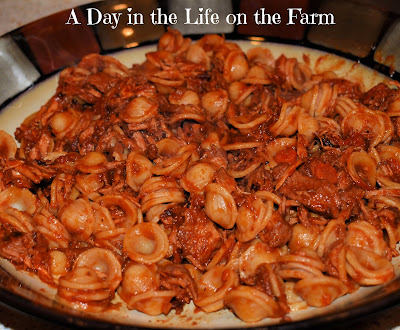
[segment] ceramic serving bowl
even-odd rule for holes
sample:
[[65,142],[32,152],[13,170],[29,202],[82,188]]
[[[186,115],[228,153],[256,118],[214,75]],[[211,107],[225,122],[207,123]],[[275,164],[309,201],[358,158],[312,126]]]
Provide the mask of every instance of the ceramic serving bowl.
[[[16,309],[48,320],[80,326],[99,328],[129,327],[144,328],[166,328],[170,329],[185,328],[197,329],[204,328],[251,328],[255,327],[294,328],[316,326],[341,322],[394,306],[400,302],[400,258],[394,258],[396,278],[388,283],[379,286],[363,288],[352,294],[342,297],[329,306],[322,308],[310,308],[293,312],[285,320],[267,319],[251,324],[242,322],[226,309],[210,314],[197,311],[193,305],[188,305],[180,315],[172,313],[155,317],[149,316],[136,311],[130,311],[123,307],[98,314],[76,311],[57,302],[55,289],[47,286],[33,275],[16,269],[10,262],[0,258],[0,302]],[[53,57],[49,44],[49,51],[42,53],[35,52],[35,42],[28,41],[29,32],[41,26],[43,22],[38,25],[34,24],[27,28],[16,31],[0,38],[0,68],[12,73],[1,76],[0,100],[3,104],[0,113],[0,128],[13,135],[16,129],[26,117],[35,112],[53,95],[57,85],[59,70],[68,65],[72,65],[85,54],[72,54],[68,44],[66,53]],[[302,61],[306,55],[309,59],[310,66],[314,72],[333,71],[340,77],[361,82],[367,90],[378,83],[388,81],[388,77],[364,65],[334,54],[315,49],[291,44],[263,42],[263,38],[248,38],[233,33],[229,35],[245,51],[250,48],[262,46],[268,48],[276,58],[282,54]],[[144,61],[146,53],[156,48],[155,41],[160,34],[158,30],[145,39],[131,44],[125,44],[123,51],[117,47],[104,50],[104,42],[97,47],[89,47],[91,51],[97,51],[113,56],[127,66]],[[61,19],[52,17],[54,25]],[[87,35],[95,34],[100,31],[89,32],[85,29]],[[62,43],[57,45],[59,52],[63,47]],[[41,65],[50,59],[52,64]],[[116,302],[121,301],[117,295]]]

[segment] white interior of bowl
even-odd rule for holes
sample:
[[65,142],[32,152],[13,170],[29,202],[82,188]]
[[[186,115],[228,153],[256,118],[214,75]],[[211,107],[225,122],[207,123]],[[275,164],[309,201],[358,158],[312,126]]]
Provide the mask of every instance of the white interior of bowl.
[[[227,310],[223,310],[208,314],[196,310],[193,304],[186,306],[182,314],[178,315],[173,311],[167,316],[163,315],[156,317],[149,316],[136,311],[130,311],[123,307],[118,310],[111,310],[106,313],[90,314],[97,319],[137,326],[167,328],[234,328],[271,325],[281,323],[281,319],[266,319],[256,323],[249,324],[240,320]],[[294,57],[303,62],[303,55],[308,56],[312,70],[317,73],[325,71],[334,71],[338,76],[363,83],[365,91],[377,84],[390,79],[369,68],[362,65],[334,55],[311,49],[297,46],[280,44],[249,41],[234,41],[245,51],[250,48],[263,46],[269,48],[275,58],[284,53],[287,57]],[[16,129],[26,117],[40,109],[54,93],[57,87],[58,75],[56,75],[38,84],[11,103],[0,114],[0,128],[13,135]],[[363,288],[352,294],[342,297],[329,306],[322,308],[310,308],[290,313],[290,318],[294,321],[307,319],[340,309],[351,310],[352,306],[380,287]],[[35,277],[26,273],[16,271],[14,266],[4,259],[0,259],[0,265],[13,276],[34,290],[43,294],[51,299],[55,299],[56,289],[48,287]],[[111,55],[129,67],[135,63],[144,62],[146,53],[154,50],[156,46],[145,46],[122,51]],[[400,276],[400,257],[393,259],[395,267],[396,277]],[[117,296],[114,302],[120,302],[124,306],[123,301]]]

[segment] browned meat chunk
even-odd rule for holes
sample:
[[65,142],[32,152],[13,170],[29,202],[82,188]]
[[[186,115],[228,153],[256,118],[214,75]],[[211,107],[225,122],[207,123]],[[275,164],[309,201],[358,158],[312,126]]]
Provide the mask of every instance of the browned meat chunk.
[[202,268],[209,262],[214,251],[219,246],[221,239],[221,237],[215,225],[206,215],[204,210],[199,208],[190,208],[185,211],[185,222],[179,227],[177,235],[179,247],[181,248],[183,257],[189,260],[197,267]]
[[178,292],[177,299],[183,302],[189,303],[193,299],[197,299],[197,287],[196,283],[187,268],[184,265],[168,264],[160,267],[159,271],[161,279],[161,286],[169,290],[174,290]]
[[274,212],[272,218],[265,227],[258,235],[262,242],[266,243],[269,247],[274,248],[280,247],[284,245],[291,239],[292,235],[292,228],[289,223],[282,219],[281,215],[277,212]]
[[291,199],[295,200],[309,209],[313,211],[328,216],[336,217],[339,213],[339,201],[338,192],[335,186],[327,180],[321,180],[301,174],[299,171],[295,171],[286,181],[279,190],[282,194]]
[[0,243],[0,256],[10,260],[17,264],[22,264],[28,262],[33,252],[32,250],[35,245],[33,234],[16,234],[3,239]]
[[362,103],[366,105],[368,108],[377,110],[386,111],[389,105],[393,102],[397,95],[397,91],[393,89],[393,90],[389,88],[386,84],[380,83],[372,88],[368,91],[362,96]]

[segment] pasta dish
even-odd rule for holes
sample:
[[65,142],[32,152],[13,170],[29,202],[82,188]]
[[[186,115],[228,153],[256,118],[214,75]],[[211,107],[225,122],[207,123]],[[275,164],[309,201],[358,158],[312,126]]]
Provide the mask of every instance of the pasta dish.
[[314,73],[305,55],[302,62],[284,55],[275,58],[267,48],[255,47],[245,52],[236,44],[218,35],[206,35],[195,42],[170,28],[159,40],[156,51],[148,52],[145,61],[128,68],[110,56],[94,54],[84,57],[80,63],[61,72],[56,93],[38,111],[24,120],[13,136],[0,130],[0,257],[10,261],[19,270],[35,274],[45,283],[56,288],[58,301],[75,309],[98,313],[113,307],[117,297],[126,308],[154,316],[174,311],[180,314],[188,303],[207,313],[228,309],[244,322],[256,322],[266,318],[281,318],[297,309],[327,306],[340,297],[354,292],[362,286],[380,285],[395,278],[392,259],[398,256],[397,244],[400,239],[400,83],[393,81],[365,90],[362,84],[340,77],[330,71]]

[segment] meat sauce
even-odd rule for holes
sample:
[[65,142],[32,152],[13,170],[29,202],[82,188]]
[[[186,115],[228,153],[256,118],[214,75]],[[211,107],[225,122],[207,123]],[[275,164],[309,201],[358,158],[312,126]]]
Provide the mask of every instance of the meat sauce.
[[235,44],[215,35],[206,36],[195,42],[170,29],[160,40],[156,51],[147,53],[145,62],[128,68],[109,56],[88,55],[76,66],[62,71],[56,93],[39,111],[24,121],[14,134],[20,146],[5,132],[0,133],[0,255],[21,269],[35,273],[44,281],[56,287],[60,301],[75,308],[101,313],[111,306],[116,293],[123,299],[127,307],[151,315],[168,314],[171,309],[181,312],[190,301],[206,313],[228,308],[247,323],[270,317],[281,318],[291,310],[285,293],[289,290],[308,306],[323,307],[343,295],[353,292],[358,285],[375,285],[387,282],[395,275],[390,259],[398,254],[395,248],[400,236],[398,223],[400,168],[398,88],[382,83],[365,92],[362,85],[336,76],[333,72],[313,73],[308,63],[284,56],[274,59],[268,49],[257,47],[245,53]]

